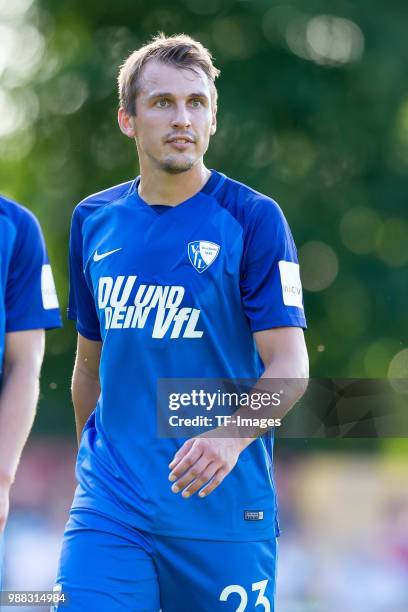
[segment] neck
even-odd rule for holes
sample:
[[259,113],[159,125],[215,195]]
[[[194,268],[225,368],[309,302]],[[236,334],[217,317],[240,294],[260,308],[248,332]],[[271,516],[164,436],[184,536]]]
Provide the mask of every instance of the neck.
[[200,191],[212,173],[202,163],[194,166],[188,171],[177,174],[170,174],[159,169],[150,169],[146,172],[141,165],[141,177],[138,192],[141,198],[149,204],[163,204],[175,206],[193,196]]

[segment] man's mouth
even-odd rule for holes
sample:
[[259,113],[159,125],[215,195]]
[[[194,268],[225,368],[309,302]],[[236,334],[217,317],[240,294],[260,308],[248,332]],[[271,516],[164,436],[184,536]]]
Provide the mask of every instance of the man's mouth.
[[184,144],[187,143],[193,143],[194,141],[194,139],[192,137],[188,136],[173,136],[169,138],[168,137],[167,142],[172,143]]
[[181,151],[187,150],[195,142],[191,137],[173,136],[166,141],[172,148]]

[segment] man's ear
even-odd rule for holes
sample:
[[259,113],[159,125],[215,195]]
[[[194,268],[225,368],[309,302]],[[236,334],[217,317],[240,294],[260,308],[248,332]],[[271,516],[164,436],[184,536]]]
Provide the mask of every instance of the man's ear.
[[217,111],[217,107],[215,106],[212,110],[212,119],[210,131],[211,136],[212,136],[216,133],[217,125],[216,115]]
[[123,107],[120,107],[118,111],[118,122],[121,132],[129,138],[135,139],[136,135],[136,131],[134,123],[133,118]]

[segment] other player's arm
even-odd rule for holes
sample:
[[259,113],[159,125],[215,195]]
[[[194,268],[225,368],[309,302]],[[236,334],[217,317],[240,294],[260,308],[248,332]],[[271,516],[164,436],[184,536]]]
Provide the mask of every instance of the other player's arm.
[[[175,494],[183,490],[182,497],[189,497],[201,489],[200,496],[204,497],[213,491],[233,469],[241,452],[258,437],[265,433],[267,429],[255,429],[245,434],[249,437],[242,437],[235,426],[219,428],[186,441],[176,454],[169,466],[171,472],[169,477],[170,481],[178,480],[171,489]],[[286,387],[285,399],[275,417],[283,417],[303,394],[307,388],[308,370],[308,357],[302,328],[293,327],[283,327],[255,332],[254,337],[260,355],[265,367],[265,372],[255,387],[259,384],[260,388],[264,390],[268,379],[289,379],[290,383]],[[237,409],[233,416],[250,417],[250,410],[246,407]],[[272,416],[269,409],[268,417]]]
[[78,333],[76,360],[75,360],[72,383],[72,398],[74,407],[77,437],[79,445],[82,432],[86,422],[92,412],[95,408],[100,394],[99,365],[100,361],[102,342],[90,340]]
[[44,352],[44,329],[10,332],[6,334],[5,343],[4,371],[3,382],[0,398],[0,534],[4,528],[8,514],[9,500],[9,490],[14,480],[20,457],[33,423],[39,394],[39,378]]

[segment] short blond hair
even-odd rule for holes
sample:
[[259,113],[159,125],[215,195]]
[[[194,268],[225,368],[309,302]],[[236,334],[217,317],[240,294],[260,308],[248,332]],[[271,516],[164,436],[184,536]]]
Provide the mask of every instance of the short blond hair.
[[150,42],[131,53],[121,66],[118,78],[119,100],[120,106],[124,108],[129,115],[136,115],[136,98],[139,92],[139,81],[142,70],[149,60],[154,59],[166,64],[173,65],[182,69],[186,69],[196,72],[200,68],[210,81],[213,105],[216,106],[217,92],[215,85],[215,79],[220,75],[220,70],[213,65],[212,56],[209,50],[196,40],[185,34],[179,34],[167,37],[162,33],[158,33]]

